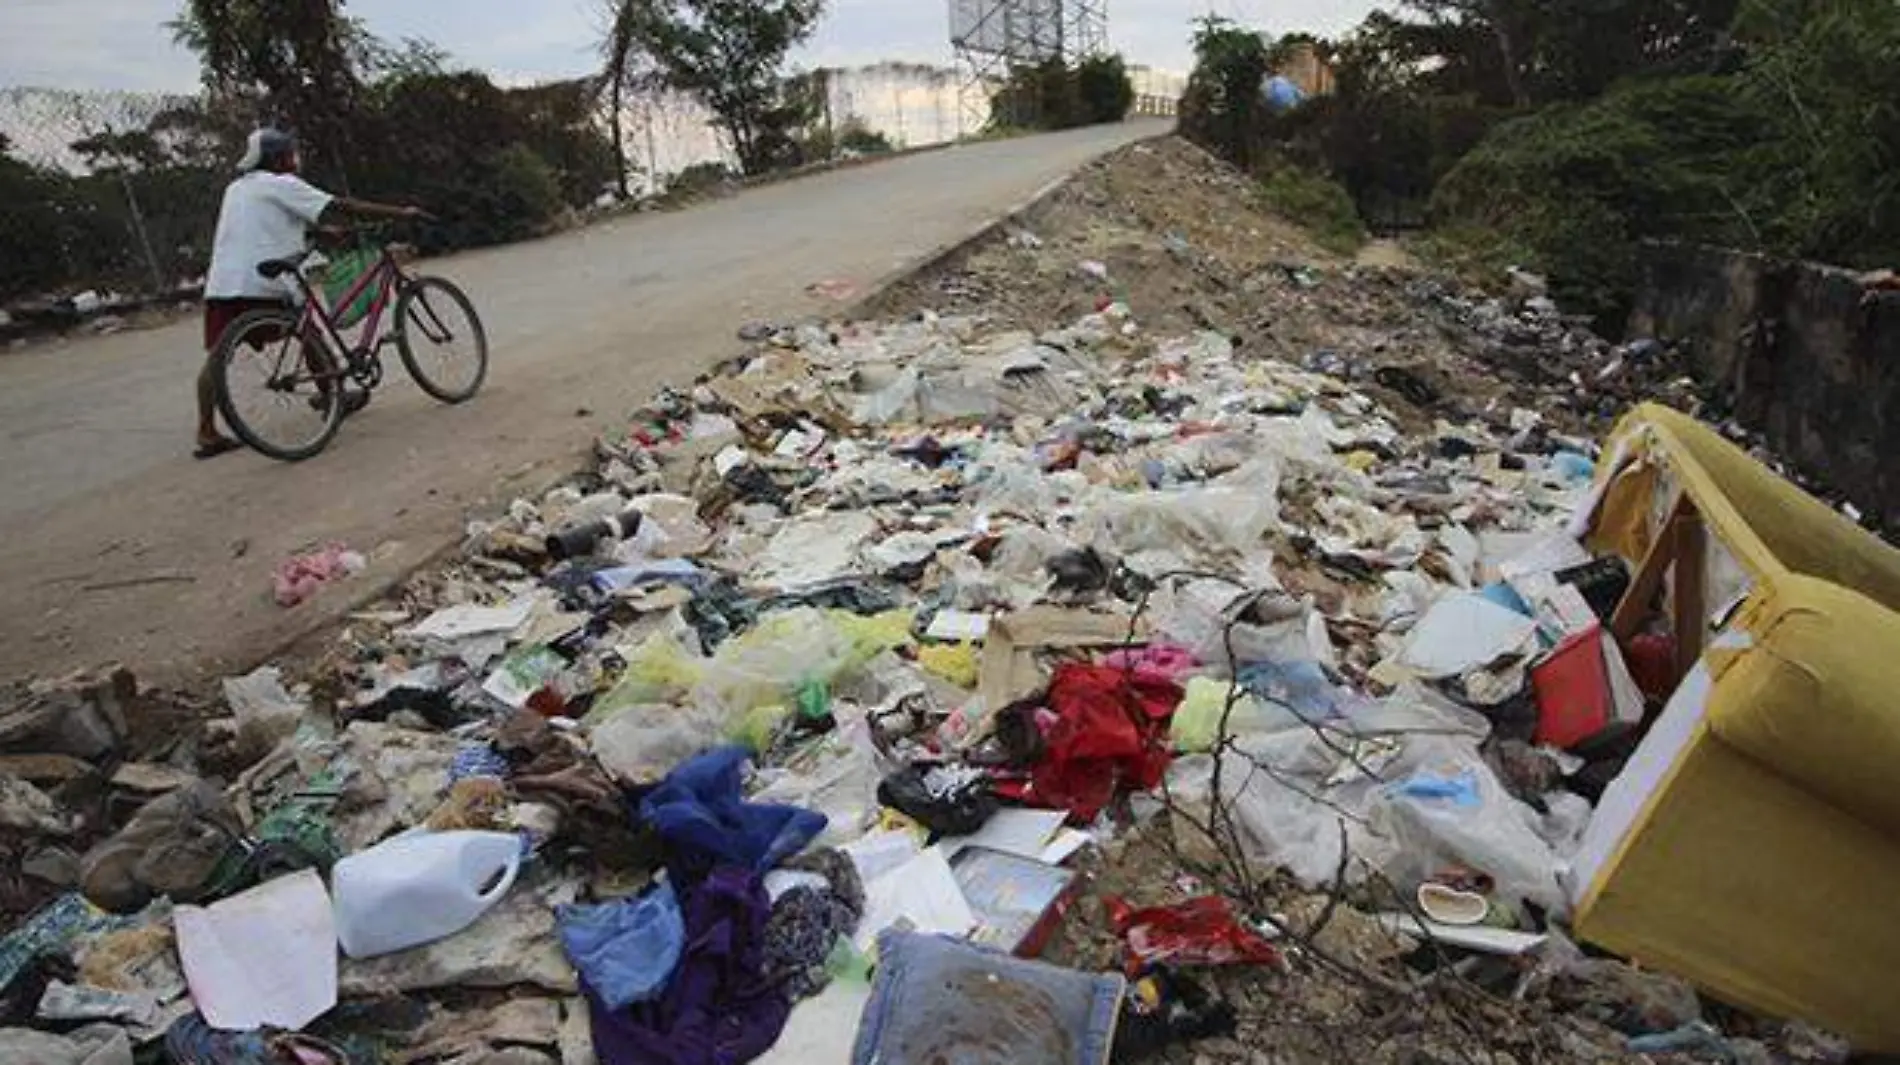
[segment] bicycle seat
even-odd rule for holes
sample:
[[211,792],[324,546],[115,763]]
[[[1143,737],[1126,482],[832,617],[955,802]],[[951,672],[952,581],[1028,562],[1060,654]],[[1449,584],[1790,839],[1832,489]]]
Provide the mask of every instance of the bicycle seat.
[[305,256],[301,253],[291,256],[270,260],[259,263],[256,268],[260,276],[266,279],[275,279],[294,271],[300,266]]

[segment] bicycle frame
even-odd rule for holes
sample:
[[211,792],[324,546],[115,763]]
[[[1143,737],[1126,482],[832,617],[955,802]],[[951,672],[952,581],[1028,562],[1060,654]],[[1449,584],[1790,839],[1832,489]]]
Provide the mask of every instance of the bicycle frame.
[[[279,356],[278,369],[271,378],[278,381],[293,347],[304,349],[297,361],[309,373],[308,379],[327,389],[329,383],[353,376],[366,387],[375,387],[381,380],[380,348],[397,340],[395,330],[383,335],[383,319],[394,297],[398,297],[410,278],[389,245],[380,248],[377,261],[334,302],[315,289],[301,270],[291,271],[304,297],[294,333]],[[340,327],[337,323],[343,312],[368,292],[372,301],[361,322],[360,344],[352,345],[344,338],[344,331],[358,326]],[[419,304],[426,318],[417,317],[416,324],[429,339],[440,342],[452,335],[434,309],[425,302]],[[310,364],[308,338],[322,340],[341,360],[321,372]],[[297,380],[294,371],[288,382]]]
[[[298,325],[299,335],[307,335],[312,326],[321,325],[323,334],[352,365],[361,357],[372,353],[390,338],[378,338],[382,321],[398,282],[406,277],[388,247],[380,248],[376,264],[362,274],[344,295],[330,305],[323,294],[315,290],[300,270],[294,273],[305,297]],[[347,343],[336,323],[343,312],[373,287],[375,291],[370,307],[362,322],[362,345],[358,348]],[[341,376],[348,368],[339,368],[336,375]]]

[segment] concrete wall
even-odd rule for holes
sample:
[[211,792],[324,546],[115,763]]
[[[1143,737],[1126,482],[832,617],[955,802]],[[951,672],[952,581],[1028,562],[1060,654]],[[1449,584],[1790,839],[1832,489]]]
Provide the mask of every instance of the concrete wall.
[[1867,302],[1856,273],[1815,264],[1783,261],[1726,250],[1689,245],[1656,243],[1645,246],[1644,276],[1629,334],[1681,343],[1696,376],[1726,402],[1743,425],[1765,434],[1774,449],[1807,474],[1829,484],[1889,530],[1900,529],[1900,295],[1889,294]]

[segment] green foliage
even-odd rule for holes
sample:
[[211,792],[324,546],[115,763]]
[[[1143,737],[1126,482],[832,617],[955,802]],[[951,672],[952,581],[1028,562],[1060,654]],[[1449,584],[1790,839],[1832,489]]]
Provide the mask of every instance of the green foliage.
[[1636,243],[1646,236],[1674,234],[1721,242],[1748,242],[1748,216],[1742,204],[1751,177],[1738,165],[1768,118],[1743,100],[1724,78],[1697,76],[1632,83],[1592,104],[1553,107],[1500,126],[1444,179],[1433,198],[1434,215],[1448,222],[1495,227],[1533,250],[1559,301],[1582,312],[1613,318],[1623,309],[1634,277]]
[[1179,107],[1179,129],[1182,135],[1250,171],[1265,157],[1266,139],[1264,126],[1269,114],[1259,90],[1269,71],[1267,44],[1259,34],[1242,28],[1229,21],[1211,15],[1200,20],[1193,39],[1197,62]]
[[1021,64],[1012,66],[1007,81],[991,98],[989,126],[1029,130],[1036,129],[1054,130],[1072,128],[1080,123],[1081,104],[1074,72],[1059,59],[1053,58],[1038,64]]
[[791,147],[812,116],[809,94],[783,77],[782,71],[790,49],[810,37],[823,10],[825,0],[617,0],[609,37],[607,78],[617,82],[632,76],[636,62],[650,62],[664,86],[692,95],[712,111],[731,139],[745,173],[757,173],[800,161]]
[[839,127],[836,134],[837,145],[840,150],[861,155],[887,154],[894,150],[893,144],[883,133],[872,130],[862,117],[854,115],[847,117]]
[[1071,67],[1059,58],[1012,67],[1008,81],[992,96],[989,128],[1001,130],[1055,130],[1122,121],[1134,105],[1135,91],[1124,61],[1120,55],[1092,56]]
[[1274,168],[1261,186],[1263,198],[1278,213],[1307,229],[1321,246],[1341,255],[1351,255],[1364,244],[1367,235],[1351,196],[1342,185],[1323,174],[1293,164]]
[[[192,0],[174,30],[205,60],[209,102],[165,110],[140,128],[95,130],[72,146],[90,170],[76,174],[46,170],[0,155],[0,232],[7,234],[7,252],[0,266],[0,299],[93,287],[148,288],[202,275],[223,192],[249,130],[262,118],[295,128],[306,147],[307,175],[318,184],[361,198],[423,203],[443,220],[407,234],[429,252],[514,240],[545,231],[564,207],[589,205],[616,176],[616,155],[598,117],[593,85],[575,81],[504,91],[479,73],[448,73],[444,53],[423,41],[387,46],[338,13],[336,3],[301,0],[262,7],[263,0]],[[346,91],[318,103],[316,116],[300,111],[309,88],[325,80],[347,82]]]
[[668,196],[695,196],[724,187],[732,182],[735,176],[723,163],[707,162],[692,165],[678,172],[667,183]]
[[358,119],[358,137],[377,149],[353,175],[353,185],[361,196],[426,204],[441,222],[420,229],[419,242],[427,252],[516,240],[543,231],[563,206],[589,204],[614,178],[612,149],[591,115],[588,86],[572,82],[505,91],[479,73],[405,75],[379,83],[366,94],[368,105]]
[[1084,124],[1101,124],[1119,122],[1125,119],[1135,103],[1135,90],[1123,58],[1119,54],[1094,56],[1082,60],[1075,69],[1076,90],[1080,112],[1080,121]]

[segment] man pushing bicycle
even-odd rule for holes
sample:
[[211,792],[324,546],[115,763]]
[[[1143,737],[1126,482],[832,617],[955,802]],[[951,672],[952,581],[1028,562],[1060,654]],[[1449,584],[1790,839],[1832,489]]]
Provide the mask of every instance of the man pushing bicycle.
[[[315,187],[299,176],[300,162],[296,141],[289,133],[264,127],[251,133],[246,152],[238,167],[240,174],[224,191],[204,293],[204,344],[208,356],[197,382],[198,416],[195,457],[204,460],[243,446],[218,431],[215,419],[216,395],[210,362],[228,328],[242,315],[259,309],[293,307],[302,291],[285,277],[266,278],[257,270],[260,263],[296,255],[305,249],[307,231],[340,213],[371,218],[416,219],[428,216],[420,207],[388,205],[336,196]],[[368,401],[366,391],[343,389],[344,412],[353,412]],[[307,359],[322,348],[306,341],[304,348]],[[323,367],[311,366],[311,373],[323,373]],[[324,401],[335,401],[326,389]]]

